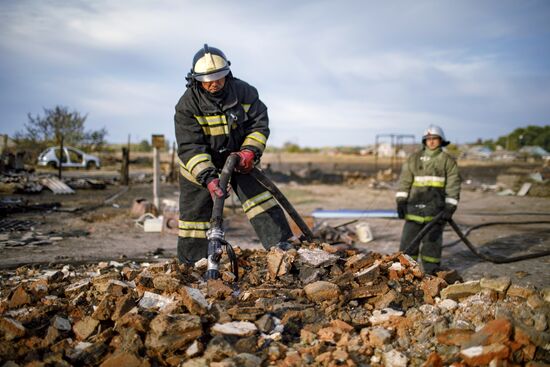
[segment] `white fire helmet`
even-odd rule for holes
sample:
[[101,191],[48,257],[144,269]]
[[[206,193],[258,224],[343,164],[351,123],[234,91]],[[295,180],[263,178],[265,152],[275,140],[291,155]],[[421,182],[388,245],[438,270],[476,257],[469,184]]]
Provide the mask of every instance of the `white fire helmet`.
[[200,82],[208,82],[220,79],[226,76],[230,71],[230,63],[222,51],[214,47],[209,47],[206,43],[203,48],[196,53],[193,59],[193,66],[191,72],[191,77]]
[[439,136],[441,139],[441,146],[445,146],[451,143],[445,139],[445,135],[441,127],[431,124],[433,125],[429,125],[427,129],[425,129],[425,130],[422,137],[422,141],[425,146],[426,137],[430,136]]

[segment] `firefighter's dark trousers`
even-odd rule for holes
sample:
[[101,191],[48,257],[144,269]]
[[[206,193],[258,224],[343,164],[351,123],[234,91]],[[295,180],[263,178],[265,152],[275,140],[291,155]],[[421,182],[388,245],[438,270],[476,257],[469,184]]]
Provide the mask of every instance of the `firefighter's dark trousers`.
[[[209,191],[200,185],[189,180],[185,177],[180,176],[180,197],[179,204],[180,210],[179,233],[177,251],[180,262],[185,263],[195,262],[207,256],[208,241],[206,237],[206,233],[210,227],[213,203]],[[263,246],[267,249],[292,237],[292,233],[283,211],[269,191],[249,175],[234,173],[231,179],[231,185],[242,204],[243,208]]]
[[[440,223],[434,225],[430,231],[425,235],[415,253],[409,253],[410,256],[421,261],[425,272],[432,273],[439,267],[441,259],[442,247],[442,239],[444,224],[440,222]],[[400,245],[400,251],[406,250],[416,236],[428,223],[419,223],[407,220],[404,225]]]

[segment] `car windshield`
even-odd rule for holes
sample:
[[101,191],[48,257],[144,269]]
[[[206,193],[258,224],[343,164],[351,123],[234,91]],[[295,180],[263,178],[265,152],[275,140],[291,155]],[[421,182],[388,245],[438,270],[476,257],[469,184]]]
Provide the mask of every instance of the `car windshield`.
[[40,154],[38,158],[40,160],[48,153],[52,150],[50,149],[46,149],[48,150],[45,150],[41,153]]

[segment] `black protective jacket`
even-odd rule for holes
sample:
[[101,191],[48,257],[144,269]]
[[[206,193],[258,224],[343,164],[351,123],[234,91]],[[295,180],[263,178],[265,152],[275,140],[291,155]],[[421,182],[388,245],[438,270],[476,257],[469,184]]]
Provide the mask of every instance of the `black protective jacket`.
[[257,90],[245,82],[228,75],[223,90],[215,94],[211,94],[202,88],[199,83],[194,83],[188,88],[175,107],[175,129],[181,172],[184,177],[205,186],[209,177],[216,176],[218,171],[222,168],[229,153],[246,148],[255,152],[258,160],[264,150],[269,133],[267,108],[259,98]]

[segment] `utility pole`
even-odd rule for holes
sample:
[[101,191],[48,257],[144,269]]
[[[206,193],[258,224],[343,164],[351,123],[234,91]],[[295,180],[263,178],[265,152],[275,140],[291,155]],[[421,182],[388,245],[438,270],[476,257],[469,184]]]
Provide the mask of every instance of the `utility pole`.
[[130,182],[129,177],[129,166],[130,148],[131,134],[128,134],[128,136],[127,147],[122,147],[122,162],[120,174],[121,176],[121,185],[128,186],[129,186]]
[[170,172],[169,176],[170,182],[174,182],[176,181],[177,173],[175,164],[176,144],[177,143],[173,142],[172,149],[171,159]]
[[128,186],[129,184],[129,149],[125,147],[122,147],[122,155],[121,176],[121,185]]
[[58,177],[61,181],[62,177],[62,169],[63,159],[65,155],[64,152],[64,138],[62,134],[60,137],[60,154],[58,168]]
[[153,195],[154,199],[153,203],[160,212],[160,153],[160,149],[165,146],[164,135],[152,135],[153,155],[153,190]]

